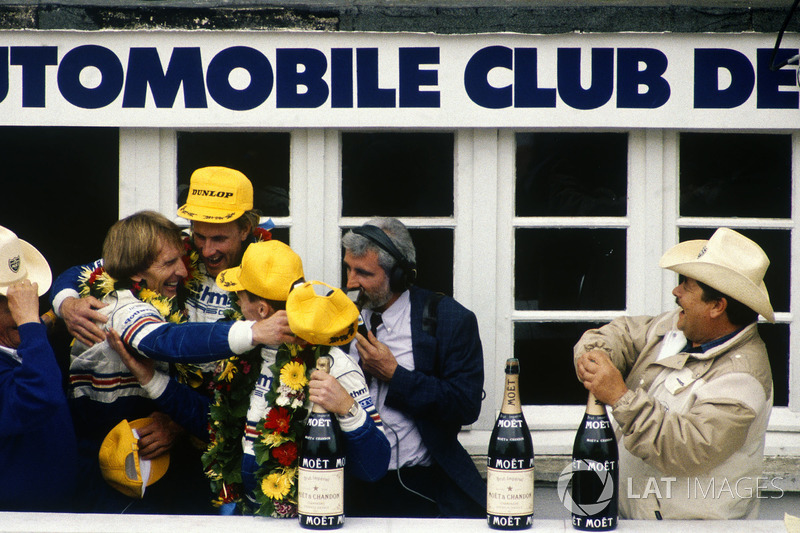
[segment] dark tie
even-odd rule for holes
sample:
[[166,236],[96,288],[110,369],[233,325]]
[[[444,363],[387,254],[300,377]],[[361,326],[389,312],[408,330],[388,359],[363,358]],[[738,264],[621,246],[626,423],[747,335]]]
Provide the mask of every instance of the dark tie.
[[377,337],[377,331],[378,327],[382,324],[382,314],[373,312],[370,318],[370,322],[371,330],[372,334]]

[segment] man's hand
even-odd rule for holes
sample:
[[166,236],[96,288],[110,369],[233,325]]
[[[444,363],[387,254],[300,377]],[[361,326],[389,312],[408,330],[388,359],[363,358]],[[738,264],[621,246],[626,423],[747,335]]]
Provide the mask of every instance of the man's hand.
[[168,415],[160,412],[155,412],[150,415],[154,422],[137,430],[139,437],[138,445],[141,458],[149,460],[157,458],[170,450],[177,438],[184,431],[179,425],[172,421]]
[[36,323],[40,322],[39,311],[38,284],[25,279],[8,287],[7,296],[9,310],[14,321],[17,326],[27,323]]
[[367,332],[367,338],[357,332],[355,339],[357,343],[356,346],[361,359],[363,370],[380,380],[387,382],[391,380],[398,365],[396,359],[387,346],[379,341],[372,332]]
[[605,350],[591,350],[580,357],[576,366],[579,379],[583,382],[584,387],[588,390],[601,402],[612,407],[628,390],[621,373],[613,364]]
[[293,335],[289,326],[286,312],[282,310],[277,312],[270,317],[256,322],[252,327],[253,339],[254,344],[260,344],[273,346],[285,343],[298,343],[298,338]]
[[309,397],[312,402],[324,408],[326,411],[340,415],[346,414],[355,401],[338,381],[335,377],[327,373],[314,369],[311,374],[311,378],[309,382]]
[[136,378],[142,386],[148,385],[155,373],[153,360],[132,354],[128,351],[118,334],[114,329],[109,329],[107,339],[109,344],[120,357],[122,361]]
[[91,346],[98,342],[105,340],[105,333],[96,323],[107,323],[107,317],[96,310],[108,305],[91,296],[80,298],[68,297],[62,303],[59,310],[69,333],[79,341],[86,345]]

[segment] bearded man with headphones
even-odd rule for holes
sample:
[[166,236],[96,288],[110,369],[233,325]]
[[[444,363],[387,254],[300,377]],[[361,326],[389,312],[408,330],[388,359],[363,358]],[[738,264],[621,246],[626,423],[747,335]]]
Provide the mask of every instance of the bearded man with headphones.
[[350,516],[437,517],[485,517],[486,486],[469,455],[457,440],[460,427],[475,422],[480,412],[484,377],[482,348],[475,315],[453,299],[415,286],[416,272],[416,252],[407,228],[395,218],[376,218],[348,232],[343,238],[347,290],[361,290],[362,317],[369,330],[365,335],[358,333],[349,353],[360,361],[374,402],[379,412],[392,448],[389,471],[383,479],[370,483],[352,479],[347,480],[346,514]]

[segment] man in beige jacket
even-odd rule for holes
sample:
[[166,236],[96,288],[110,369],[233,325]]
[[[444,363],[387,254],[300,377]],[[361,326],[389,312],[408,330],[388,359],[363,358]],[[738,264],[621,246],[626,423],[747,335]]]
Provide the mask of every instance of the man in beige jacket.
[[765,434],[773,400],[772,377],[766,349],[757,329],[758,314],[773,323],[774,315],[763,279],[770,260],[758,245],[735,231],[720,227],[709,240],[688,241],[674,246],[661,257],[660,266],[678,272],[680,283],[672,292],[680,309],[654,317],[621,317],[602,327],[587,331],[573,349],[578,378],[599,400],[611,406],[620,445],[620,514],[625,519],[707,519],[757,518],[759,489],[768,485],[762,473]]

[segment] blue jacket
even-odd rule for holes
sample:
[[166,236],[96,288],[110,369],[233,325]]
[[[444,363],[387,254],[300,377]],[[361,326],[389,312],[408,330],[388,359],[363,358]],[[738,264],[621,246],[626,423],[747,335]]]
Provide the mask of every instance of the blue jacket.
[[[432,292],[418,287],[410,287],[412,347],[415,367],[413,371],[398,366],[390,383],[385,404],[403,411],[414,419],[423,441],[436,462],[469,497],[482,507],[486,508],[486,486],[469,455],[457,440],[461,426],[473,423],[480,414],[484,377],[482,347],[475,315],[452,298],[445,297],[438,303],[436,337],[423,330],[423,312]],[[455,491],[450,494],[440,495],[437,499],[441,505],[457,510],[464,507],[459,502],[463,496]]]
[[30,323],[19,326],[21,343],[17,350],[21,363],[7,353],[0,352],[0,510],[13,510],[68,511],[69,499],[74,490],[77,473],[76,440],[63,388],[61,374],[43,324]]

